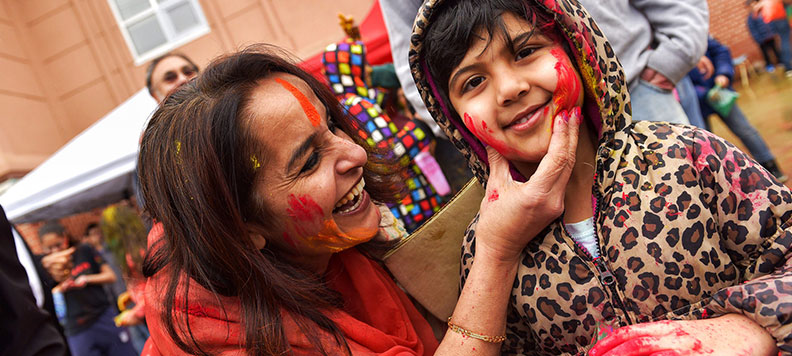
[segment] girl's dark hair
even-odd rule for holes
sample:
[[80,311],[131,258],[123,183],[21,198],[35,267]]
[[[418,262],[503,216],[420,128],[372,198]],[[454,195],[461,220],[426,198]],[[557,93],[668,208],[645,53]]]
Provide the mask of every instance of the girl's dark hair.
[[[283,328],[282,312],[288,313],[320,353],[327,354],[326,344],[319,336],[317,327],[334,336],[336,344],[350,352],[340,329],[322,312],[342,305],[339,295],[328,288],[317,275],[288,262],[269,245],[263,250],[257,250],[250,237],[251,231],[264,233],[275,224],[268,208],[257,196],[254,186],[258,173],[266,169],[267,157],[249,126],[246,110],[252,92],[261,80],[275,73],[288,73],[306,82],[326,108],[329,118],[353,138],[357,138],[354,124],[330,90],[311,75],[296,66],[285,51],[270,46],[256,45],[240,52],[217,59],[196,79],[184,85],[165,100],[153,115],[143,135],[138,164],[140,182],[148,213],[164,226],[164,237],[148,250],[142,271],[147,278],[161,271],[169,276],[161,317],[169,335],[180,348],[191,354],[208,354],[189,328],[189,314],[183,311],[180,318],[175,309],[186,307],[189,287],[188,277],[216,295],[237,297],[240,302],[246,352],[255,355],[282,355],[290,350]],[[398,165],[376,157],[376,152],[369,151],[370,163],[363,168],[368,190],[372,198],[382,201],[394,201],[388,178]],[[256,156],[262,167],[256,170],[251,163],[252,154]],[[357,143],[368,149],[364,142]]]
[[554,35],[555,22],[551,14],[541,11],[537,11],[521,0],[464,0],[454,1],[450,0],[442,3],[435,8],[424,38],[423,49],[421,56],[427,64],[432,79],[441,89],[442,100],[448,103],[448,83],[452,70],[457,67],[476,40],[484,40],[477,33],[483,29],[487,34],[487,47],[498,32],[505,36],[509,46],[512,46],[512,41],[503,22],[502,15],[508,12],[520,17],[533,24],[534,31],[546,35]]

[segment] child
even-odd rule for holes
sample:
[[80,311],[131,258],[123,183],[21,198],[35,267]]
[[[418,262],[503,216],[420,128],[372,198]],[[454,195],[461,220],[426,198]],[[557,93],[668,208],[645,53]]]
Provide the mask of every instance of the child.
[[732,63],[732,57],[729,48],[709,36],[707,50],[704,55],[712,62],[714,71],[707,76],[694,69],[688,75],[692,82],[698,99],[701,114],[706,118],[713,114],[717,115],[742,142],[755,160],[777,178],[779,182],[783,183],[789,178],[782,173],[772,153],[759,133],[749,122],[736,102],[726,115],[715,110],[707,98],[709,91],[716,86],[733,90],[731,84],[734,74],[734,67]]
[[[788,302],[792,289],[792,270],[788,261],[792,242],[792,193],[744,153],[710,133],[690,127],[648,122],[631,122],[629,100],[622,69],[605,37],[584,9],[574,1],[465,0],[453,1],[429,0],[420,11],[414,29],[410,59],[414,76],[427,106],[437,122],[469,160],[469,164],[482,183],[489,183],[479,215],[510,215],[527,203],[510,196],[522,193],[527,184],[502,179],[498,174],[508,162],[515,180],[540,180],[542,175],[531,176],[547,152],[555,113],[576,120],[575,113],[583,112],[575,164],[565,190],[563,214],[534,237],[523,250],[511,296],[503,354],[555,354],[588,352],[592,355],[664,352],[709,352],[720,355],[751,350],[756,354],[792,351],[792,318]],[[477,254],[476,240],[484,238],[491,227],[473,221],[464,243],[462,257],[462,285]],[[518,219],[502,221],[522,228]],[[612,334],[592,347],[596,341],[616,329]]]

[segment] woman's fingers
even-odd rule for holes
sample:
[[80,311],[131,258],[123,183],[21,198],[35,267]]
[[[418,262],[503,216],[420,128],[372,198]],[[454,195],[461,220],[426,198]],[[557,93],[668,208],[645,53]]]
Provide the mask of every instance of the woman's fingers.
[[546,192],[559,189],[564,189],[574,166],[576,151],[578,142],[579,126],[581,121],[579,108],[575,108],[570,111],[563,111],[554,118],[556,120],[547,153],[540,163],[536,171],[532,176],[530,181],[540,190]]
[[509,164],[507,160],[496,150],[490,146],[487,146],[486,149],[488,155],[489,169],[490,167],[489,178],[489,182],[495,181],[500,183],[506,181],[510,180]]

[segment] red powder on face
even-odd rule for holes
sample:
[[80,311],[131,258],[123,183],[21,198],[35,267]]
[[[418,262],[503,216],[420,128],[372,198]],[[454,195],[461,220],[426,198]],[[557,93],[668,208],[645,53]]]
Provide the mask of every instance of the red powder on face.
[[492,189],[494,190],[489,194],[488,198],[488,202],[490,202],[490,203],[498,200],[499,199],[499,195],[496,189]]
[[292,218],[296,230],[300,235],[304,236],[309,234],[306,228],[319,222],[324,216],[323,212],[320,206],[314,202],[310,196],[304,195],[297,197],[290,193],[288,200],[289,207],[287,210],[288,215]]
[[293,240],[287,232],[284,232],[283,235],[284,240],[293,248],[296,248],[297,246],[296,242]]
[[492,136],[493,131],[487,127],[486,121],[482,120],[482,128],[480,131],[476,126],[472,117],[468,113],[464,113],[463,118],[465,124],[472,134],[478,138],[484,143],[492,147],[502,155],[510,155],[515,152],[514,150],[502,142]]
[[308,98],[298,89],[290,83],[284,80],[279,78],[275,78],[275,81],[278,83],[291,93],[298,101],[310,122],[315,127],[319,126],[320,122],[321,122],[320,117],[316,109],[312,104]]
[[559,48],[553,48],[550,53],[558,60],[555,66],[558,78],[556,88],[553,94],[553,99],[556,110],[554,116],[562,110],[568,110],[573,108],[576,104],[581,92],[581,85],[577,78],[574,70],[571,66],[565,52]]

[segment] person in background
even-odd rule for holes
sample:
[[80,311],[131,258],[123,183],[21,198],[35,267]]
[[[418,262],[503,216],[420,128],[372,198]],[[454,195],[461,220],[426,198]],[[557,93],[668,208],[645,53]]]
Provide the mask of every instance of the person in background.
[[159,103],[169,94],[182,85],[197,76],[199,72],[199,68],[190,58],[183,54],[175,52],[171,52],[156,58],[149,63],[146,73],[146,86],[151,96]]
[[121,272],[120,266],[110,250],[108,248],[100,226],[96,223],[90,223],[86,228],[82,241],[82,243],[87,244],[94,248],[95,250],[113,271],[116,277],[115,282],[106,284],[104,286],[108,294],[110,302],[114,303],[120,295],[126,291],[126,285]]
[[[53,293],[62,293],[66,306],[64,329],[71,352],[74,356],[95,355],[121,356],[135,355],[128,332],[123,328],[116,327],[113,320],[116,313],[109,302],[103,286],[116,281],[116,277],[113,271],[91,245],[82,243],[75,247],[72,257],[72,266],[68,273],[51,273],[59,284],[53,288]],[[69,240],[63,226],[56,221],[49,221],[40,227],[39,232],[42,248],[45,254],[57,253],[68,248]]]
[[708,15],[707,2],[699,0],[619,0],[613,1],[581,0],[582,5],[585,6],[613,47],[610,56],[616,55],[623,67],[631,99],[633,120],[640,121],[663,121],[686,124],[690,123],[683,110],[672,93],[676,83],[686,75],[695,65],[706,49],[706,41],[708,30]]
[[747,17],[746,24],[753,39],[760,48],[765,61],[766,70],[771,73],[775,71],[775,65],[779,63],[781,58],[776,41],[776,37],[774,33],[767,23],[762,19],[758,12],[753,10],[752,4],[753,0],[749,0],[745,5],[751,8]]
[[779,36],[780,42],[780,59],[785,67],[785,75],[792,78],[792,49],[790,43],[790,27],[783,4],[780,0],[751,0],[753,16],[760,16],[775,34]]
[[772,153],[759,133],[750,123],[738,105],[734,104],[727,116],[715,111],[707,98],[709,91],[716,86],[733,90],[731,85],[734,73],[730,49],[710,36],[706,55],[700,60],[711,61],[711,65],[702,67],[714,68],[713,72],[703,73],[697,69],[692,70],[688,75],[694,85],[697,94],[702,116],[706,119],[712,114],[717,115],[737,137],[741,140],[753,157],[758,162],[782,183],[787,180],[787,176],[782,173]]
[[59,330],[56,319],[43,308],[45,297],[48,293],[42,289],[41,276],[33,265],[33,259],[21,237],[15,234],[0,205],[0,356],[60,356],[67,355],[69,351],[65,341]]

